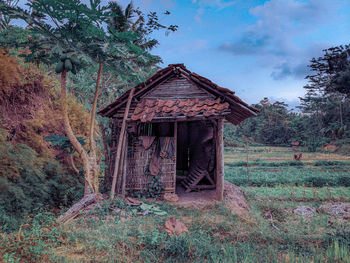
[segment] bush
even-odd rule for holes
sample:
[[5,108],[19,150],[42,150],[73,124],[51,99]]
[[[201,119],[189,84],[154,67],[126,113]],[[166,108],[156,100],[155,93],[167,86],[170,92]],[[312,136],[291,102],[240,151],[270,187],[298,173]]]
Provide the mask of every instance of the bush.
[[339,177],[338,180],[338,185],[348,187],[350,187],[350,176],[341,176],[343,177]]
[[306,141],[306,145],[309,152],[315,152],[323,145],[328,142],[328,140],[327,138],[319,137],[311,137]]
[[0,149],[0,220],[1,230],[8,232],[17,229],[25,217],[36,211],[42,211],[50,209],[54,207],[63,207],[71,205],[74,201],[81,197],[83,192],[83,187],[78,177],[69,175],[57,161],[53,160],[49,160],[41,157],[31,148],[23,144],[13,145],[5,141],[1,141]]
[[344,166],[349,165],[349,163],[338,161],[324,160],[320,160],[322,161],[316,161],[314,162],[314,166]]
[[315,187],[322,187],[326,185],[333,185],[328,178],[318,177],[311,177],[306,179],[306,183],[311,185]]

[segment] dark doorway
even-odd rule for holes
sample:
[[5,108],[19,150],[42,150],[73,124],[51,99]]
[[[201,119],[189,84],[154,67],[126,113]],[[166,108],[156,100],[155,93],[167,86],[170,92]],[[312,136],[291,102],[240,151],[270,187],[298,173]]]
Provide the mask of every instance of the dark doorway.
[[177,152],[176,165],[177,169],[176,174],[176,179],[177,183],[176,188],[176,193],[215,189],[215,130],[213,124],[209,121],[194,121],[190,122],[179,122],[177,128]]

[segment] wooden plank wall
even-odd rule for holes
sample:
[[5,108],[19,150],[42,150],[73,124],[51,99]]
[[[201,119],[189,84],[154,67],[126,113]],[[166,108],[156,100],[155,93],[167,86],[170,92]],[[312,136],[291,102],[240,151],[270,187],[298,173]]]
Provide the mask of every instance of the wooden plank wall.
[[[134,98],[131,103],[128,118],[132,118],[131,117],[137,105],[143,98],[150,99],[161,99],[165,100],[170,99],[192,99],[197,98],[202,100],[207,99],[215,99],[215,96],[211,94],[203,89],[198,87],[196,84],[182,76],[175,76],[166,81],[158,86],[152,89],[138,100]],[[114,117],[118,118],[122,118],[125,110],[125,106],[123,106],[115,113]]]
[[142,96],[142,98],[153,99],[165,99],[163,100],[172,99],[188,99],[188,98],[192,99],[196,98],[203,99],[212,99],[216,97],[203,89],[198,87],[196,84],[182,76],[175,76],[149,91],[149,92]]

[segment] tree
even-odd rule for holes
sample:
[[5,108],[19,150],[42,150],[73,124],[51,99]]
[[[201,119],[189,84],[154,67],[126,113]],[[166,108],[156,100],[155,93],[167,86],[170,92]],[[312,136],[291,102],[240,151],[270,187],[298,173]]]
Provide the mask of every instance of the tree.
[[313,135],[324,136],[333,139],[338,139],[342,138],[345,129],[347,128],[350,120],[346,112],[349,111],[350,87],[350,45],[333,47],[323,50],[324,54],[320,57],[311,59],[309,66],[313,74],[307,76],[309,83],[304,87],[307,91],[306,95],[302,98],[300,98],[302,111],[312,117],[311,122],[316,121],[317,125],[313,127]]
[[[11,19],[12,18],[4,13],[0,12],[0,31],[1,31],[8,28],[10,25]],[[20,0],[1,0],[0,3],[1,3],[8,6],[13,8],[17,6],[19,1]]]
[[[109,11],[108,7],[102,7],[100,0],[90,0],[90,7],[84,4],[79,0],[37,0],[27,4],[33,12],[31,13],[20,8],[15,8],[1,4],[1,11],[12,17],[22,19],[28,23],[32,31],[43,36],[42,42],[51,46],[51,62],[58,61],[57,56],[62,60],[58,62],[56,70],[61,76],[61,90],[62,108],[65,132],[73,147],[79,154],[82,160],[86,182],[85,193],[92,192],[98,192],[99,160],[96,154],[96,142],[94,138],[97,101],[99,94],[101,76],[104,67],[127,79],[137,78],[137,67],[157,59],[141,48],[132,43],[137,40],[137,34],[133,32],[121,32],[110,26],[111,19],[114,15]],[[94,63],[98,64],[98,70],[91,113],[89,138],[88,142],[89,150],[85,149],[77,139],[70,125],[67,109],[67,72],[74,72],[84,64]],[[158,24],[151,21],[149,28],[154,28]],[[155,15],[150,19],[156,19]]]

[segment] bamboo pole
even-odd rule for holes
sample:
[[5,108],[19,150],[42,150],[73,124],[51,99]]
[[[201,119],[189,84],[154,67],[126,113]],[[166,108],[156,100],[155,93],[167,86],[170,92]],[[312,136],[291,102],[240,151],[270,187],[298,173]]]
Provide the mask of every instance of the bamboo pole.
[[116,194],[119,195],[117,194],[121,193],[122,185],[123,167],[124,163],[125,150],[125,139],[127,135],[127,131],[125,131],[125,135],[123,136],[122,147],[121,156],[118,173],[116,185]]
[[125,196],[126,189],[125,191],[126,186],[126,182],[127,164],[128,146],[128,133],[126,133],[124,141],[124,151],[123,162],[122,183],[122,188],[121,193],[124,198]]
[[110,198],[113,199],[115,194],[115,190],[118,173],[120,161],[123,139],[125,135],[126,125],[126,121],[129,111],[131,103],[132,98],[134,93],[135,88],[132,88],[129,95],[126,108],[124,114],[121,130],[119,137],[118,144],[117,153],[115,161],[115,165],[113,175],[112,187],[111,191]]

